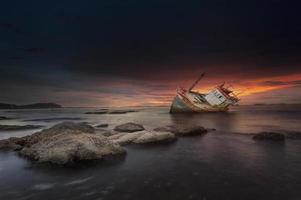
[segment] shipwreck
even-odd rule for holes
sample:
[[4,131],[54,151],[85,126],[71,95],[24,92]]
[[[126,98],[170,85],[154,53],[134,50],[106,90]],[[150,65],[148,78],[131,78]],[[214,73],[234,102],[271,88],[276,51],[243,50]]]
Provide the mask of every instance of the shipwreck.
[[204,76],[205,74],[204,72],[192,85],[188,90],[181,87],[177,89],[177,93],[173,100],[170,110],[170,113],[194,112],[217,112],[228,111],[229,107],[237,104],[240,100],[236,94],[231,90],[223,83],[217,86],[207,93],[200,93],[192,90]]

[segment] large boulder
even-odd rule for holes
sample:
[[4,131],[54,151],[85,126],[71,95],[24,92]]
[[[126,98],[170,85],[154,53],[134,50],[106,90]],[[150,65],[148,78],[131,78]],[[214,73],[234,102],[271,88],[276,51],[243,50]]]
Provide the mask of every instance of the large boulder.
[[256,140],[264,140],[279,141],[284,141],[285,139],[285,138],[284,134],[272,132],[263,132],[259,133],[253,136],[253,139]]
[[77,161],[101,159],[106,156],[110,155],[121,154],[125,152],[119,145],[109,141],[106,137],[78,131],[76,134],[70,134],[70,132],[63,132],[60,134],[45,138],[29,147],[25,147],[20,151],[20,155],[27,157],[38,162],[48,162],[56,164],[66,164],[73,163]]
[[124,123],[126,124],[119,125],[114,128],[115,131],[122,132],[128,132],[128,133],[140,131],[145,130],[145,129],[142,125],[130,122],[128,123]]
[[207,133],[207,131],[204,127],[200,126],[188,125],[176,125],[178,126],[172,125],[168,125],[170,126],[166,126],[155,128],[154,131],[165,132],[169,132],[173,133],[178,136],[187,136],[202,135],[206,133]]
[[0,141],[0,149],[10,149],[19,151],[19,154],[38,162],[48,162],[58,164],[66,164],[81,160],[89,160],[100,159],[106,156],[125,153],[125,152],[118,144],[114,143],[104,136],[95,134],[93,127],[83,123],[63,122],[52,127],[22,138],[12,138]]

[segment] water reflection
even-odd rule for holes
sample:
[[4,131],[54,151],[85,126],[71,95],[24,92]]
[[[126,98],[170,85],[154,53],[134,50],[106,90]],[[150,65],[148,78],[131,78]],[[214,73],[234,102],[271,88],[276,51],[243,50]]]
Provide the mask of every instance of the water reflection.
[[225,130],[230,131],[237,130],[237,127],[240,126],[239,121],[237,118],[237,114],[232,112],[232,113],[228,112],[225,112],[221,113],[201,113],[191,114],[187,113],[179,114],[171,114],[170,117],[173,123],[173,124],[186,125],[199,125],[203,126],[207,128],[214,128],[218,130]]

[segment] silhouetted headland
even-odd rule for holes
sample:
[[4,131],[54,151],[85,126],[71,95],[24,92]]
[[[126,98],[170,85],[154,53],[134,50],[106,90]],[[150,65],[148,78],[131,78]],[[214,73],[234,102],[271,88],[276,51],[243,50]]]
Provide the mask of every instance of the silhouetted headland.
[[33,104],[19,105],[3,103],[0,103],[0,109],[37,109],[54,108],[62,108],[62,106],[58,104],[54,103],[37,103]]

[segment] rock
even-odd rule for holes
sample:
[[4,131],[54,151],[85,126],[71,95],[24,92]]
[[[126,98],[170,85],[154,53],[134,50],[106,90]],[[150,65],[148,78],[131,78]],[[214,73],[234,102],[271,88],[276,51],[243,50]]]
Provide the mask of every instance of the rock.
[[43,127],[44,126],[36,125],[0,125],[0,131],[7,131],[20,130],[35,129]]
[[82,160],[91,160],[100,159],[109,155],[122,154],[126,152],[118,144],[114,143],[107,138],[101,135],[96,135],[93,127],[83,123],[63,122],[52,127],[22,138],[12,138],[0,141],[0,149],[10,149],[19,151],[19,155],[29,158],[38,162],[46,162],[58,164],[67,164]]
[[186,126],[182,127],[177,127],[175,133],[176,135],[183,136],[187,136],[202,135],[206,133],[207,133],[207,131],[204,127],[200,126],[189,126],[185,127]]
[[167,126],[159,127],[154,129],[154,131],[161,132],[168,132],[175,133],[177,130],[175,126],[173,125],[169,125]]
[[79,131],[75,133],[69,132],[62,132],[58,134],[51,137],[47,137],[29,147],[25,147],[20,151],[20,155],[27,157],[40,163],[42,162],[46,162],[63,165],[73,163],[77,161],[102,159],[103,157],[111,155],[122,154],[126,152],[118,145],[110,141],[105,137]]
[[256,140],[264,140],[279,141],[284,141],[285,139],[285,138],[284,134],[272,132],[263,132],[259,133],[253,136],[253,139]]
[[147,144],[164,143],[176,141],[177,138],[176,137],[173,133],[167,132],[152,132],[144,131],[144,133],[133,141],[133,143],[140,144]]
[[141,132],[127,133],[120,133],[109,137],[108,139],[109,139],[115,143],[120,144],[118,145],[123,145],[133,143],[133,141],[137,139],[139,137],[143,135],[143,132],[139,131]]
[[109,125],[105,123],[106,124],[100,124],[95,126],[95,127],[100,128],[105,128],[109,126]]
[[145,129],[142,125],[130,122],[130,123],[123,124],[115,127],[114,130],[120,132],[133,132],[145,130]]
[[132,112],[139,112],[136,110],[111,110],[113,111],[109,111],[108,114],[124,114]]
[[17,142],[13,139],[15,138],[8,138],[10,139],[0,140],[0,150],[18,150],[22,149],[22,146],[16,143]]
[[122,145],[129,144],[149,144],[162,143],[175,141],[177,139],[175,135],[173,133],[167,132],[158,132],[142,131],[138,131],[140,132],[128,133],[120,133],[113,135],[107,138],[109,139],[115,143]]
[[170,125],[168,126],[160,127],[153,129],[156,131],[170,132],[176,134],[174,135],[183,136],[189,136],[198,135],[202,135],[206,133],[207,133],[207,131],[204,127],[200,126],[180,126]]

